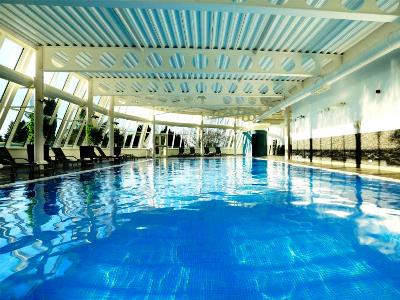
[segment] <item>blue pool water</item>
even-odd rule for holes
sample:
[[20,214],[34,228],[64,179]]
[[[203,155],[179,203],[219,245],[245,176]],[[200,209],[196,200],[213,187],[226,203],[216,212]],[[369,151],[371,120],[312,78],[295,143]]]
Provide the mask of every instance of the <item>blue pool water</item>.
[[0,190],[0,299],[51,299],[364,299],[400,299],[400,184],[261,160],[223,158],[219,159],[189,159],[152,162],[146,161],[29,184],[23,184]]

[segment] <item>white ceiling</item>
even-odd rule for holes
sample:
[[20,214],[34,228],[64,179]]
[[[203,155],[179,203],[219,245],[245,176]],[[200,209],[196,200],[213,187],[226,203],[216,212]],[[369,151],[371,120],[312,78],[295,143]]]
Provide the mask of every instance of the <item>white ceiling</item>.
[[76,72],[93,80],[94,95],[118,95],[119,105],[132,105],[151,106],[168,111],[222,115],[258,115],[277,103],[302,89],[302,83],[308,78],[323,76],[340,65],[342,54],[372,33],[384,23],[398,20],[399,9],[397,0],[335,0],[331,1],[315,0],[211,1],[124,1],[120,0],[98,1],[56,1],[38,0],[4,1],[0,4],[0,27],[12,32],[35,45],[44,47],[44,66],[46,71],[67,71]]

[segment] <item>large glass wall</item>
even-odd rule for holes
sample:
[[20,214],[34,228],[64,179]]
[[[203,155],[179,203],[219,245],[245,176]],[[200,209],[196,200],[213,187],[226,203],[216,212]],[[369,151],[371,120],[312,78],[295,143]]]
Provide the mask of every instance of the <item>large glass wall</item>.
[[[139,117],[150,121],[144,122],[128,120],[120,118],[114,118],[114,140],[117,145],[126,148],[147,148],[152,147],[152,117],[156,115],[156,122],[174,122],[177,126],[156,125],[156,133],[166,133],[168,137],[168,147],[172,148],[187,147],[200,147],[200,131],[201,115],[188,115],[156,111],[150,108],[129,106],[116,106],[115,111],[121,113]],[[13,147],[22,147],[33,141],[34,90],[0,78],[0,146]],[[44,105],[44,132],[46,143],[63,147],[76,147],[84,143],[86,132],[86,108],[59,98],[51,99],[46,98]],[[35,73],[35,51],[10,37],[5,34],[0,37],[0,65],[4,66],[33,77]],[[87,99],[88,80],[76,74],[64,72],[44,72],[44,83],[82,99]],[[233,147],[233,129],[204,128],[204,144],[210,146]],[[95,135],[94,144],[109,147],[109,131],[108,116],[95,112],[91,117]],[[204,119],[205,128],[209,125],[233,125],[234,119],[218,118],[218,119]],[[94,105],[108,109],[111,98],[106,96],[95,96],[93,100]]]

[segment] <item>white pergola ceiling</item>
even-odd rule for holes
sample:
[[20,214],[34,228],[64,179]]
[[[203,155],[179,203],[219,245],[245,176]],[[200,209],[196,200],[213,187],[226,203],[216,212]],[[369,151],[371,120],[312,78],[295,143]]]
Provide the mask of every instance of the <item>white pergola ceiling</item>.
[[[184,0],[107,0],[57,0],[57,6],[101,7],[108,8],[125,8],[158,9],[193,10],[193,9],[226,12],[237,12],[242,11],[250,13],[260,13],[268,15],[295,16],[299,16],[321,18],[346,20],[356,20],[378,22],[393,22],[397,20],[400,13],[400,8],[397,0],[293,0]],[[54,0],[3,0],[3,3],[43,5],[54,5]]]
[[[44,47],[44,68],[48,71],[60,71],[77,72],[92,80],[95,95],[117,95],[125,105],[150,105],[167,110],[200,113],[253,114],[258,114],[278,101],[300,90],[305,79],[323,76],[341,65],[341,55],[378,28],[385,22],[397,22],[399,18],[399,0],[393,0],[232,0],[175,1],[171,0],[137,1],[131,0],[86,1],[80,0],[3,0],[0,6],[0,27],[19,36],[35,45]],[[237,88],[232,92],[232,85]]]
[[90,72],[162,72],[177,71],[211,73],[220,72],[264,74],[274,76],[287,76],[303,78],[324,74],[324,67],[331,62],[336,65],[340,64],[340,55],[270,51],[232,50],[206,49],[170,49],[166,48],[160,49],[101,47],[59,47],[44,47],[44,71]]

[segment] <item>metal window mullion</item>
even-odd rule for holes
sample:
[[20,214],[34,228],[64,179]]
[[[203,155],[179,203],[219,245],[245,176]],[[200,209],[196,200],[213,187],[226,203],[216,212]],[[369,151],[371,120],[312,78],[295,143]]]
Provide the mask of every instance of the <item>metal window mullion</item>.
[[10,82],[9,83],[6,88],[4,95],[6,95],[6,102],[2,101],[3,104],[3,102],[5,103],[3,109],[2,113],[1,111],[0,122],[0,128],[2,127],[5,120],[7,116],[12,103],[14,98],[15,98],[17,92],[18,86],[17,84]]
[[[51,117],[50,122],[49,124],[52,125],[57,117],[58,111],[61,105],[61,101],[66,101],[59,98],[58,99],[58,100],[55,108],[53,112]],[[63,87],[63,91],[67,85],[67,83],[69,83],[72,77],[73,76],[68,76],[66,81]],[[74,93],[76,92],[77,88],[76,86]],[[78,83],[77,87],[79,85]]]
[[[175,137],[176,135],[175,130],[173,133],[173,137],[171,147],[171,149],[175,148],[173,147],[174,145]],[[168,135],[167,136],[168,138]]]
[[[71,127],[75,125],[75,122],[79,124],[80,120],[80,113],[84,110],[80,107],[78,107],[76,111],[76,113],[73,119],[70,130],[68,139],[67,144],[68,146],[68,143],[71,137],[72,133],[74,129],[74,128]],[[75,140],[73,144],[72,143],[73,147],[75,144]],[[79,130],[78,133],[80,132]]]
[[19,72],[24,73],[25,70],[31,59],[29,49],[23,48],[20,54],[16,64],[14,70]]
[[[60,140],[61,133],[63,132],[66,121],[65,123],[65,119],[68,113],[68,106],[67,109],[61,121],[60,127],[59,128],[56,134],[56,137],[54,143],[55,145],[59,144]],[[60,100],[61,102],[61,99]]]
[[[72,104],[70,103],[64,116],[57,135],[56,139],[56,143],[59,144],[62,142],[62,137],[63,137],[68,126],[68,124],[72,109]],[[63,146],[62,144],[61,146]]]
[[136,127],[133,132],[134,132],[132,136],[131,142],[130,143],[129,148],[132,148],[133,147],[133,143],[136,136],[137,130],[137,129],[139,125],[137,123]]
[[[2,110],[5,106],[7,104],[8,98],[10,91],[11,87],[13,84],[13,82],[7,81],[7,82],[6,86],[2,95],[0,95],[1,96],[0,101],[0,120],[2,115]],[[0,126],[1,128],[1,123]]]
[[128,135],[128,131],[126,129],[125,132],[123,141],[122,148],[125,148],[125,143]]
[[70,141],[72,133],[75,120],[70,121],[71,123],[71,125],[68,131],[66,140],[65,141],[64,146],[68,146],[69,145],[69,141]]
[[80,145],[77,145],[78,142],[83,130],[84,127],[85,129],[86,122],[85,118],[81,123],[80,128],[75,141],[73,145],[73,147],[76,147]]

